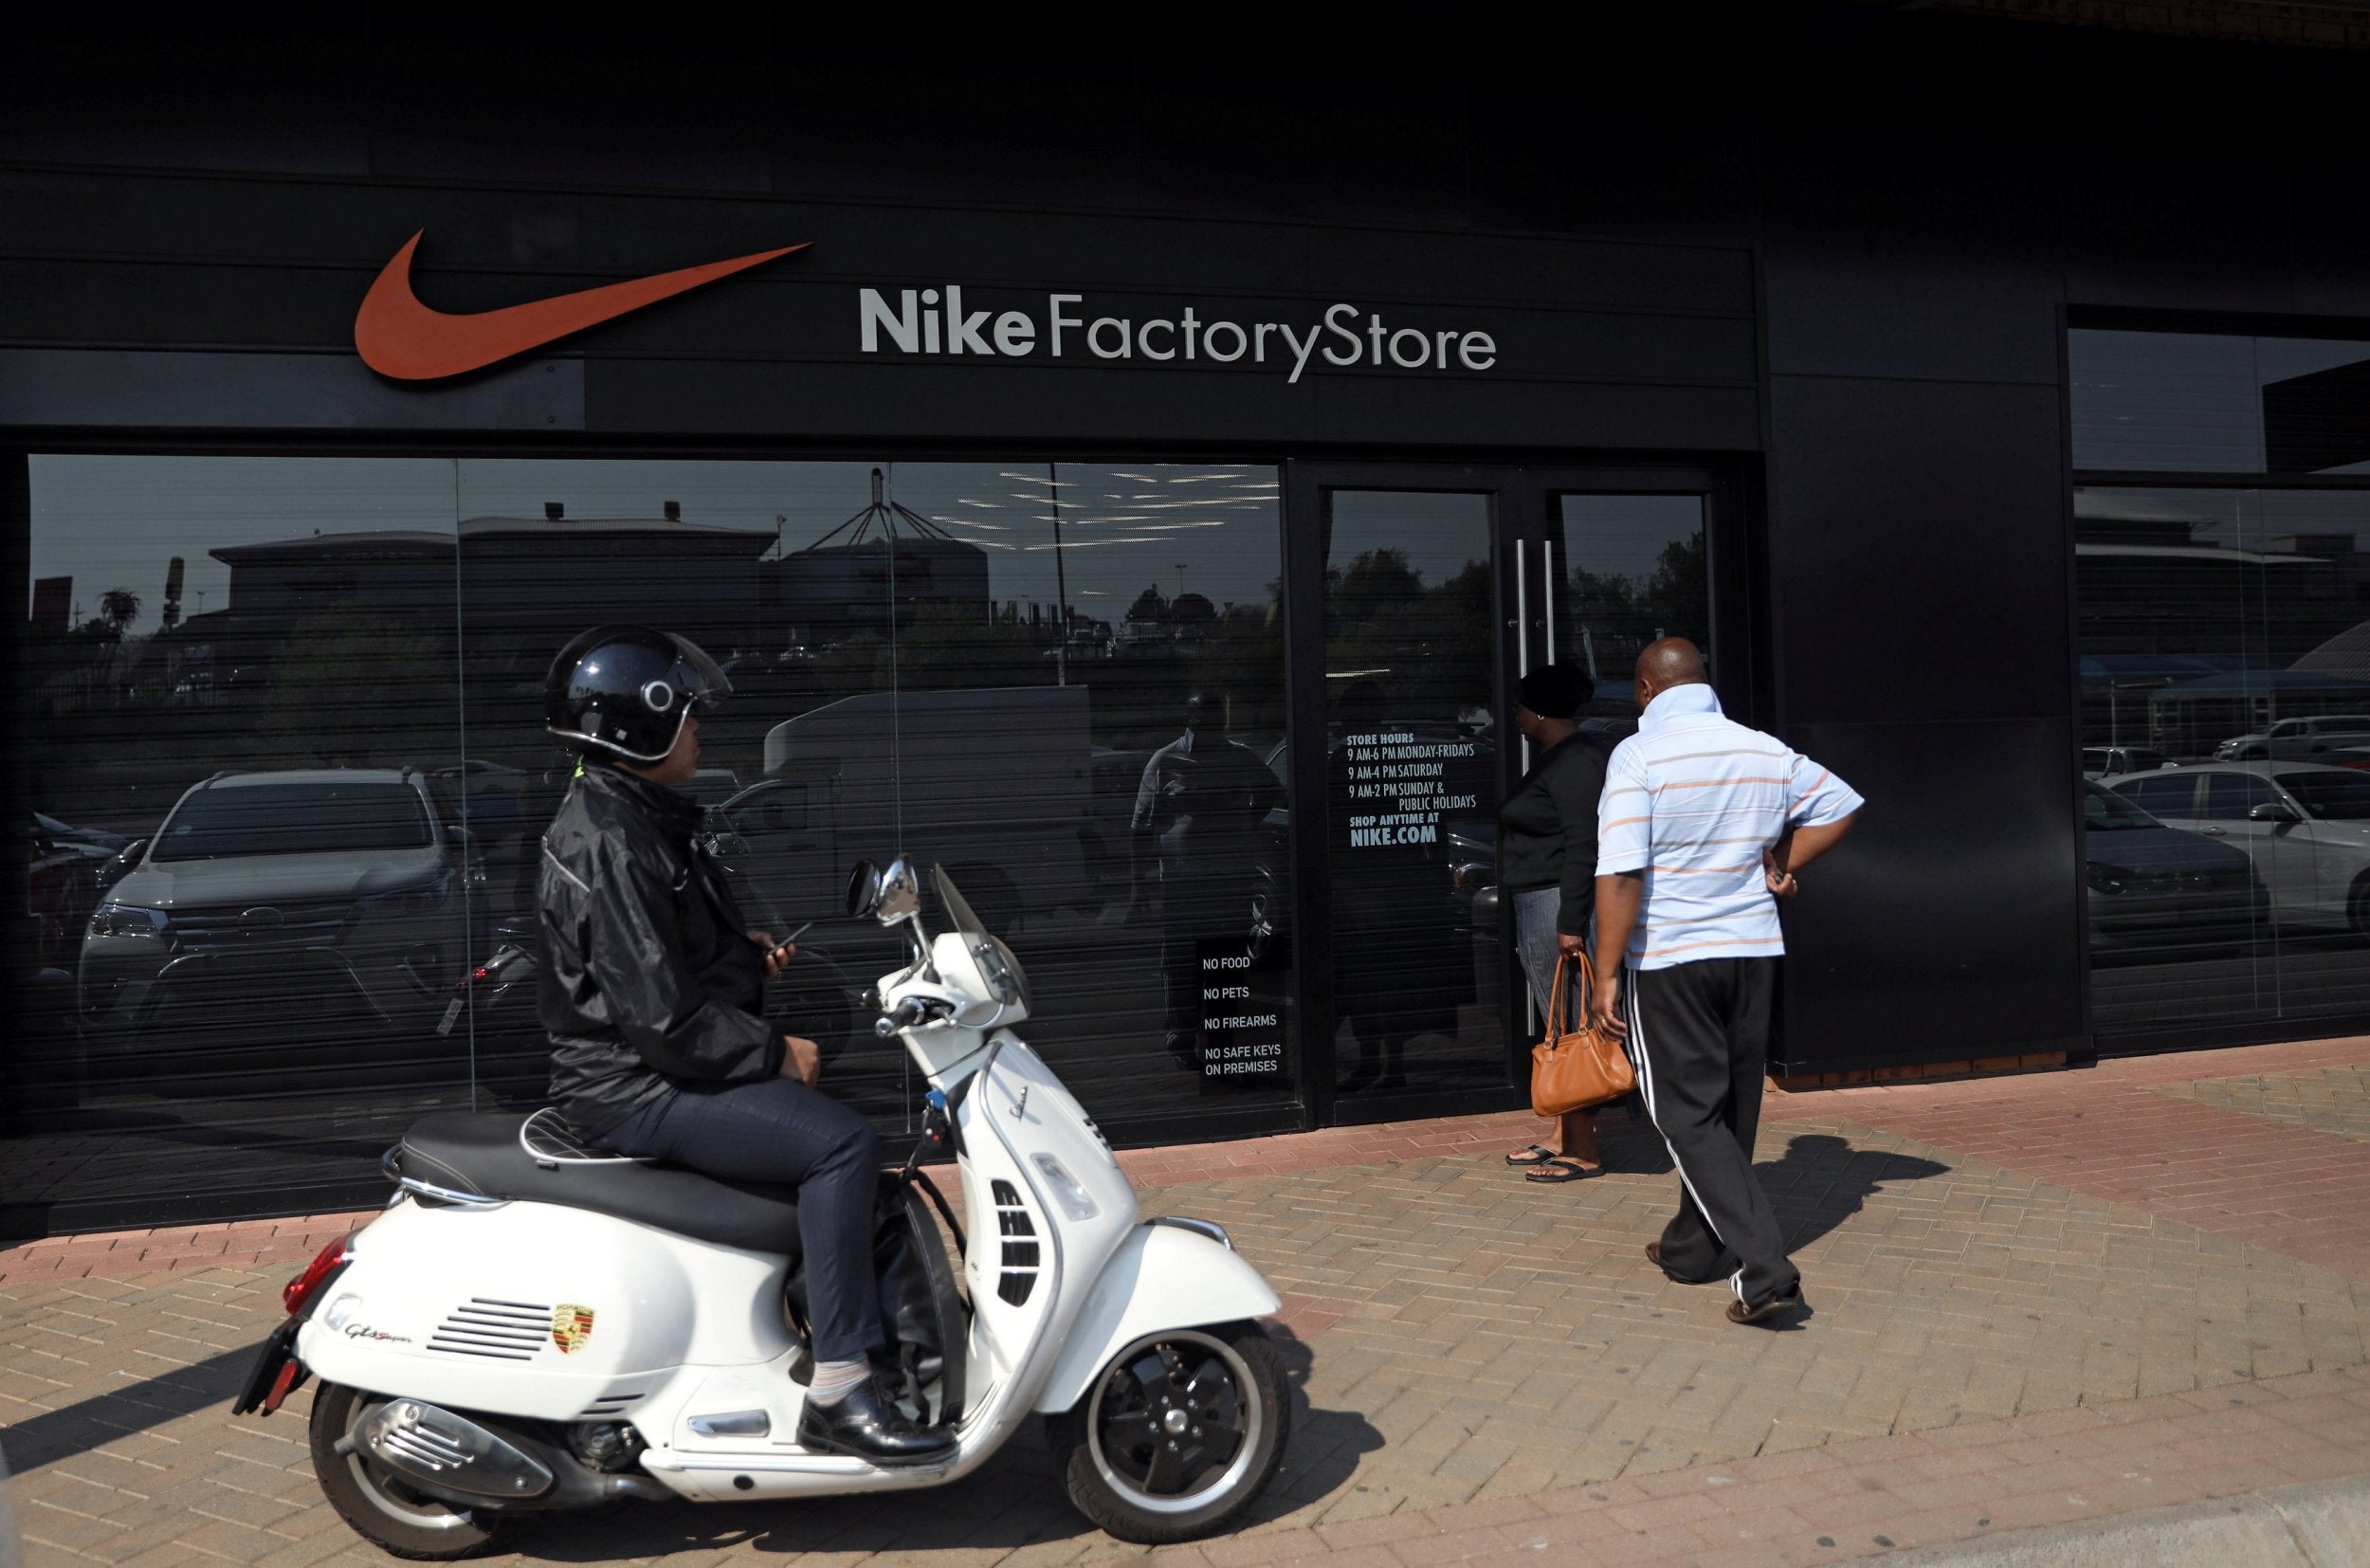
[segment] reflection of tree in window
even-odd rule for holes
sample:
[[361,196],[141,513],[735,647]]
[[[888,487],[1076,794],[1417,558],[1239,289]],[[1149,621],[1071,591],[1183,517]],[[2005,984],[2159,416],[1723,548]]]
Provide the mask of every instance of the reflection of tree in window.
[[1595,574],[1575,565],[1563,593],[1565,615],[1559,641],[1559,652],[1587,667],[1595,680],[1619,680],[1629,675],[1642,648],[1662,636],[1685,636],[1708,647],[1708,562],[1701,530],[1668,541],[1660,552],[1652,574],[1642,578],[1616,574]]
[[260,727],[280,760],[355,764],[440,761],[452,755],[454,692],[448,665],[434,638],[389,617],[346,610],[308,616],[292,626],[273,675]]
[[1347,566],[1327,573],[1327,669],[1338,678],[1357,670],[1382,684],[1400,716],[1451,716],[1487,694],[1491,664],[1488,631],[1491,611],[1491,585],[1486,562],[1472,561],[1438,587],[1427,588],[1403,549],[1384,548],[1358,554]]

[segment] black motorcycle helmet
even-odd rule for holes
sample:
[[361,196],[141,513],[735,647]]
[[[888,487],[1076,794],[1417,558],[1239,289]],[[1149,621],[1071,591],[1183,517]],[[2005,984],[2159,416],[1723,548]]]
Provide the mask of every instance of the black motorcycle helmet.
[[546,680],[547,724],[552,734],[573,749],[602,751],[626,761],[650,765],[666,758],[691,711],[712,712],[731,691],[729,680],[712,659],[690,640],[642,626],[615,623],[590,629],[575,638],[556,657]]

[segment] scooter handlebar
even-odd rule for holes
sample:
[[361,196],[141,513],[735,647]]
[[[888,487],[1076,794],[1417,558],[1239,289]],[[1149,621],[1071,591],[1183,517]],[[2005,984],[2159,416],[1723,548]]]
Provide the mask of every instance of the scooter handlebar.
[[891,1038],[903,1030],[918,1027],[937,1015],[950,1014],[953,1010],[947,1004],[931,998],[908,997],[891,1008],[875,1021],[875,1032],[884,1039]]

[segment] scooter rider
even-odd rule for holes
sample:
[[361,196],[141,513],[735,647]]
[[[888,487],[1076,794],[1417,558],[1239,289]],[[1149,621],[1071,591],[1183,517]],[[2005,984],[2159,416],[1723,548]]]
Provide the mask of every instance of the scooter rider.
[[761,1017],[762,988],[795,950],[746,926],[717,867],[696,842],[700,808],[675,788],[694,776],[700,710],[713,709],[731,690],[723,672],[689,640],[642,627],[610,624],[578,635],[556,659],[545,684],[549,729],[584,762],[544,839],[539,881],[540,1015],[553,1043],[552,1097],[582,1138],[611,1152],[680,1164],[725,1180],[798,1185],[798,1231],[809,1289],[814,1369],[798,1432],[800,1445],[889,1464],[924,1462],[951,1454],[955,1437],[906,1418],[875,1382],[867,1355],[884,1344],[871,1258],[880,1156],[876,1137],[858,1116],[815,1089],[821,1059],[814,1041],[773,1033]]

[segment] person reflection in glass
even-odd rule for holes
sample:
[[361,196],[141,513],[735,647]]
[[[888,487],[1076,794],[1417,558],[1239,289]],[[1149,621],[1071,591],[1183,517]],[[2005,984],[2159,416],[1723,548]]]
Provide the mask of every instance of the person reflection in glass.
[[[1534,668],[1517,683],[1514,723],[1536,758],[1499,811],[1499,882],[1513,907],[1518,956],[1541,1021],[1548,1017],[1559,957],[1577,966],[1589,962],[1584,940],[1594,911],[1597,809],[1610,749],[1598,737],[1579,731],[1575,718],[1588,685],[1577,667],[1561,662]],[[1554,1151],[1536,1143],[1505,1157],[1508,1165],[1526,1168],[1527,1179],[1547,1183],[1580,1179],[1601,1169],[1593,1110],[1565,1113]],[[1574,996],[1566,996],[1570,1026],[1579,1028],[1586,1020],[1569,1014]]]
[[1285,800],[1278,778],[1254,753],[1224,737],[1224,692],[1212,702],[1196,692],[1183,702],[1183,733],[1153,754],[1143,772],[1131,819],[1131,906],[1141,907],[1146,872],[1158,874],[1161,904],[1164,1047],[1180,1067],[1198,1071],[1203,982],[1199,948],[1204,940],[1232,939],[1248,946],[1251,939],[1254,900],[1267,861],[1267,817]]

